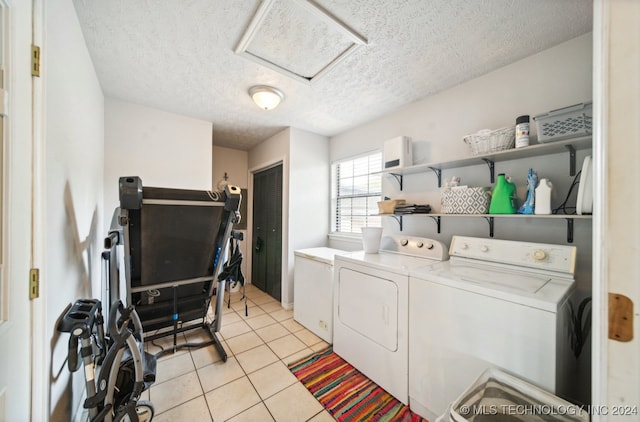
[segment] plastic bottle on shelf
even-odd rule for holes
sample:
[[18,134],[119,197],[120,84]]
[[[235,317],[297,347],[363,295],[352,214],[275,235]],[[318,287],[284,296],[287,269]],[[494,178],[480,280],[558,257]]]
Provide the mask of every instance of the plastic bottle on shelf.
[[535,214],[535,189],[538,183],[538,179],[537,175],[531,167],[528,172],[527,181],[527,193],[526,200],[518,210],[517,213],[520,214]]
[[515,134],[515,148],[519,148],[529,146],[530,119],[530,115],[524,115],[517,117],[516,121]]
[[491,200],[489,210],[489,214],[514,214],[516,211],[513,200],[515,196],[515,185],[508,181],[504,173],[498,174],[498,176],[491,195]]
[[510,192],[511,208],[513,209],[513,213],[516,213],[518,208],[517,201],[516,191],[517,189],[516,185],[512,181],[511,177],[510,176],[506,176],[506,180],[508,185],[509,185]]
[[551,182],[546,178],[541,178],[538,186],[535,190],[535,214],[546,215],[551,214],[551,194],[553,186]]

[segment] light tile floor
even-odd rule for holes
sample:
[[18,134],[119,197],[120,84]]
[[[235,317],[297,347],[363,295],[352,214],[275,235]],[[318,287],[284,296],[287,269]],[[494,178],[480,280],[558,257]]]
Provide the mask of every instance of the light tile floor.
[[[227,362],[223,362],[214,346],[197,349],[182,349],[173,354],[165,355],[158,360],[156,381],[142,397],[151,400],[155,409],[154,422],[175,421],[205,422],[210,421],[252,422],[256,421],[297,422],[310,421],[314,422],[335,421],[332,417],[287,368],[287,364],[329,346],[324,341],[293,320],[293,311],[283,309],[278,301],[251,285],[246,285],[248,312],[245,316],[245,303],[240,292],[231,294],[231,307],[224,306],[221,329],[218,334],[228,354]],[[178,343],[207,341],[211,338],[202,328],[180,334]],[[169,347],[174,340],[169,336],[147,344],[147,352],[154,353]]]

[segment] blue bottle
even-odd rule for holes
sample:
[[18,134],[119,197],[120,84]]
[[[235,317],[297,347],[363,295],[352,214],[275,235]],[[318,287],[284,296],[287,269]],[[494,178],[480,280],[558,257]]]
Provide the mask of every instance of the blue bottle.
[[528,183],[528,192],[527,197],[523,205],[518,209],[517,214],[534,214],[535,210],[535,190],[538,183],[538,177],[536,173],[530,167],[527,179]]

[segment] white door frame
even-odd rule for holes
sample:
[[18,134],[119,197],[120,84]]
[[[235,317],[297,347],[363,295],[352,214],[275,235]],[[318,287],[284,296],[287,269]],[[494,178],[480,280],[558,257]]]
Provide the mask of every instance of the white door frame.
[[33,134],[33,85],[30,67],[31,46],[33,38],[33,1],[2,0],[4,20],[3,49],[6,60],[5,88],[7,95],[6,142],[4,197],[6,231],[4,232],[6,267],[3,274],[3,294],[3,320],[0,324],[0,341],[4,344],[0,349],[0,361],[2,377],[0,384],[0,418],[10,420],[37,420],[40,414],[32,414],[32,400],[39,400],[32,392],[32,360],[44,355],[45,347],[38,351],[37,357],[32,355],[33,304],[29,300],[29,272],[33,262],[33,205],[33,187],[32,183],[34,151]]
[[[594,190],[592,244],[593,261],[592,276],[592,303],[593,307],[592,342],[592,362],[591,401],[593,405],[602,405],[607,403],[608,321],[608,273],[606,251],[607,202],[608,203],[606,186],[607,182],[607,151],[605,139],[608,127],[607,111],[608,93],[608,0],[595,0],[594,4],[593,39],[593,119],[595,123],[593,129],[593,160]],[[607,420],[595,414],[592,421]]]
[[46,288],[47,280],[42,279],[45,272],[45,235],[46,231],[45,222],[45,206],[46,202],[45,179],[46,170],[45,129],[45,109],[44,92],[46,76],[46,69],[43,65],[45,61],[46,49],[44,33],[45,23],[45,0],[33,0],[33,44],[40,46],[41,60],[40,77],[32,77],[32,123],[33,127],[32,168],[32,233],[31,268],[39,268],[41,277],[40,290],[38,299],[31,300],[31,393],[31,420],[48,421],[50,412],[49,393],[51,380],[49,374],[50,356],[46,351],[50,349],[46,337],[47,327],[51,322],[47,321],[46,302],[47,293]]

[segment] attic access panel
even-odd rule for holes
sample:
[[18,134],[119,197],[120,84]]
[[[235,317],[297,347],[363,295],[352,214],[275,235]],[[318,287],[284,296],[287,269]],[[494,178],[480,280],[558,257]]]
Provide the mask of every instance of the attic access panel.
[[235,51],[244,57],[268,67],[296,80],[310,84],[325,74],[360,47],[367,44],[367,40],[309,0],[263,0],[243,35]]

